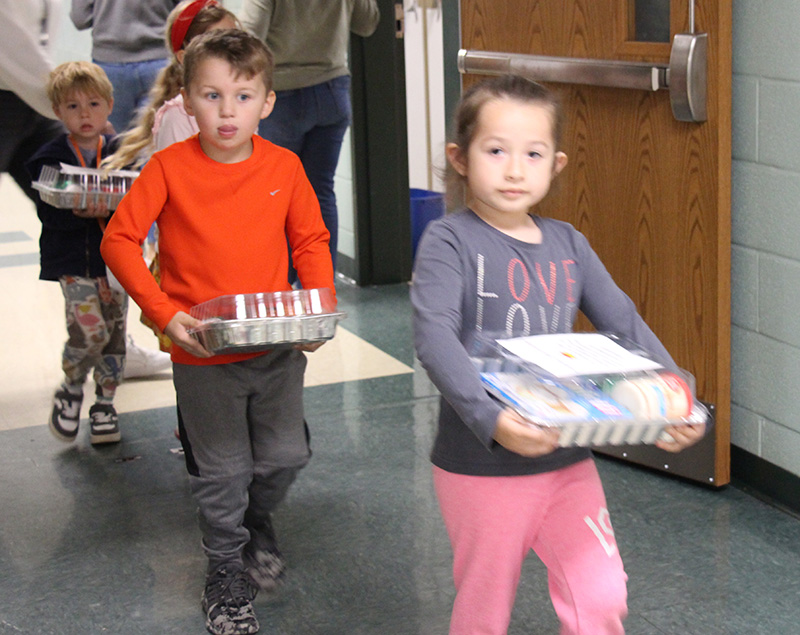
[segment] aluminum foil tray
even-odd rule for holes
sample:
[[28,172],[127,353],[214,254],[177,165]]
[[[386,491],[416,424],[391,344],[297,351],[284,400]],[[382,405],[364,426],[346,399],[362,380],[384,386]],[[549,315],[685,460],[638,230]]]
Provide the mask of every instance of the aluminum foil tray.
[[671,436],[665,431],[666,427],[680,423],[704,423],[707,419],[707,413],[702,405],[694,404],[691,415],[680,420],[640,421],[635,420],[603,422],[575,422],[563,424],[560,428],[559,445],[563,447],[576,446],[593,447],[597,446],[651,444],[660,439],[671,440]]
[[98,204],[104,201],[109,210],[114,210],[127,192],[138,173],[131,171],[108,171],[100,169],[83,168],[62,164],[60,169],[53,166],[43,166],[38,180],[32,183],[33,188],[38,190],[42,201],[57,208],[66,209],[85,209],[90,202]]
[[193,307],[190,312],[192,316],[202,320],[202,324],[189,331],[208,351],[218,354],[257,352],[300,344],[326,341],[334,337],[337,323],[345,317],[345,313],[335,311],[335,301],[329,289],[312,289],[283,292],[228,295],[219,297]]

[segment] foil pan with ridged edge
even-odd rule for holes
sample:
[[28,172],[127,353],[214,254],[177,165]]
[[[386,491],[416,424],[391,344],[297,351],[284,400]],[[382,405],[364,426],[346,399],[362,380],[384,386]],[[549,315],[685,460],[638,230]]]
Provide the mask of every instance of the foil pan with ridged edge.
[[114,210],[127,192],[138,173],[133,171],[117,170],[107,170],[70,166],[62,163],[61,169],[47,165],[43,166],[37,181],[32,183],[32,187],[37,190],[42,201],[58,209],[84,209],[91,203],[98,205],[104,202],[108,210]]
[[224,354],[258,352],[308,343],[323,342],[334,338],[337,323],[345,317],[345,313],[335,311],[336,302],[330,290],[326,288],[265,293],[240,294],[221,296],[192,307],[190,314],[203,322],[189,331],[206,349],[215,354]]

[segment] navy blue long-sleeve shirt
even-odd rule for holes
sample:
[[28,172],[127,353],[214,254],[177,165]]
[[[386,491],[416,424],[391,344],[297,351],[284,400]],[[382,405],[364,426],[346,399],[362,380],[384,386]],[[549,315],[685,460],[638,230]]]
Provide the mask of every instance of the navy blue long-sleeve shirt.
[[[61,276],[70,275],[95,278],[106,276],[106,267],[100,253],[100,244],[103,232],[97,218],[82,218],[74,215],[72,210],[56,208],[39,199],[37,203],[37,213],[42,223],[42,231],[40,237],[40,279],[57,281]],[[25,165],[33,180],[38,180],[42,167],[48,165],[57,167],[62,163],[73,165],[80,165],[66,133],[42,146]],[[112,154],[118,142],[109,135],[104,135],[104,154]]]

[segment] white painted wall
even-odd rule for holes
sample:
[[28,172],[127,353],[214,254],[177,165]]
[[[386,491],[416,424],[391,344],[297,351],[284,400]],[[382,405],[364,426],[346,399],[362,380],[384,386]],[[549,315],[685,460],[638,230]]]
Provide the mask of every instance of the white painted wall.
[[442,13],[439,0],[406,0],[404,5],[405,11],[405,33],[406,99],[409,154],[409,187],[438,191],[444,191],[440,176],[444,167],[445,123],[442,24]]
[[795,394],[800,380],[800,279],[800,121],[797,116],[800,93],[800,17],[796,0],[733,0],[733,80],[732,265],[732,444],[800,476],[800,404]]
[[345,135],[338,165],[334,178],[334,189],[337,201],[338,215],[338,252],[354,259],[356,258],[356,218],[355,187],[353,165],[352,138],[350,128]]

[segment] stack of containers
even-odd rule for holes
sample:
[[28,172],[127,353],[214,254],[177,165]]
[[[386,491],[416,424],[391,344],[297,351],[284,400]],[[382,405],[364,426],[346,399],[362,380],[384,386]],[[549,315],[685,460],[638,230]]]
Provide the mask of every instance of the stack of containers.
[[60,168],[52,166],[43,166],[38,180],[32,183],[32,187],[38,190],[42,201],[57,208],[66,209],[85,209],[89,203],[99,204],[104,203],[109,210],[114,210],[129,189],[133,180],[138,176],[138,172],[122,170],[108,170],[78,167],[62,164]]

